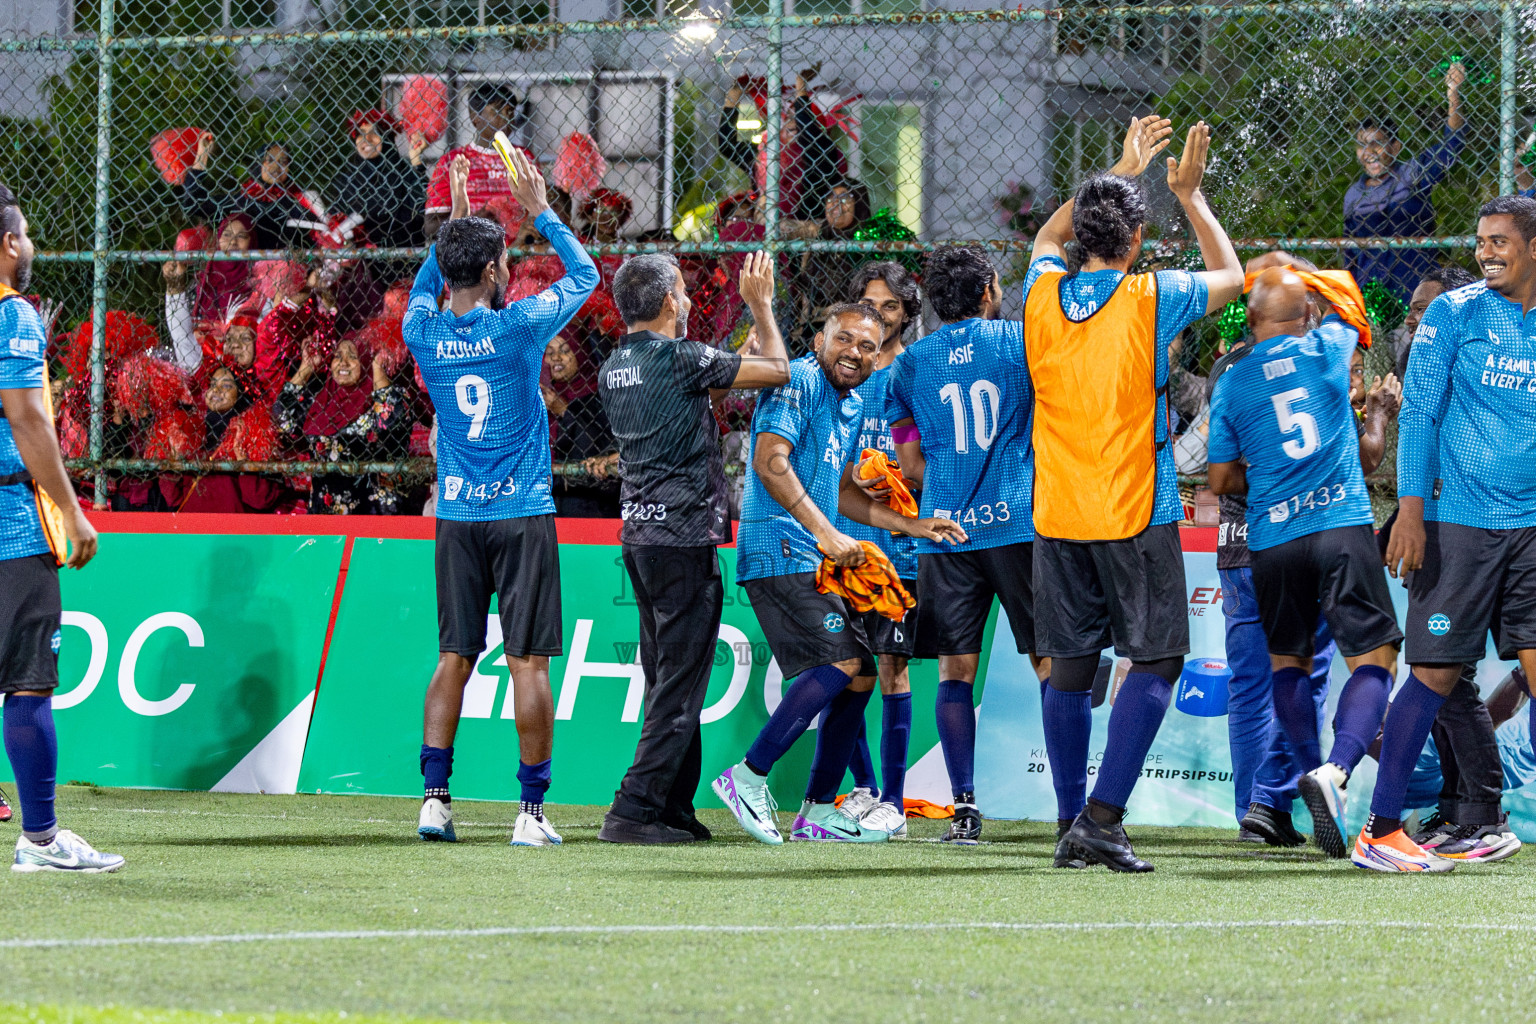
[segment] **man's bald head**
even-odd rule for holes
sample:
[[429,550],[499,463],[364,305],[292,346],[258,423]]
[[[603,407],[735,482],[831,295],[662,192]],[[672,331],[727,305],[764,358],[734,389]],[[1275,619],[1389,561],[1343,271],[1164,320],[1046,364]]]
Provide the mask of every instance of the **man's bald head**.
[[1250,328],[1257,341],[1280,334],[1299,333],[1294,329],[1299,325],[1304,332],[1309,315],[1307,288],[1302,279],[1288,267],[1276,266],[1264,270],[1259,274],[1249,295],[1247,306],[1247,317]]

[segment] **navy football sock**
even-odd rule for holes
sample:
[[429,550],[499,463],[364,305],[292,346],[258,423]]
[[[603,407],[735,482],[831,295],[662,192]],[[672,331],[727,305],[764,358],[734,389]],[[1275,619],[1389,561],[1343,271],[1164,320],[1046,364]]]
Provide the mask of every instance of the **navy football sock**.
[[766,775],[796,740],[804,733],[811,723],[851,681],[851,677],[832,665],[823,665],[808,670],[797,676],[748,750],[745,759],[753,770]]
[[3,743],[12,768],[22,812],[22,832],[30,841],[45,845],[51,842],[58,828],[54,810],[57,757],[57,742],[50,697],[12,694],[5,698],[3,709]]
[[[1348,773],[1352,772],[1381,728],[1393,682],[1392,672],[1384,668],[1372,665],[1361,665],[1350,676],[1340,694],[1334,720],[1334,737],[1328,760]],[[1420,749],[1424,745],[1421,736]]]
[[1170,681],[1155,673],[1132,671],[1126,677],[1117,694],[1108,725],[1104,759],[1093,792],[1095,801],[1118,808],[1125,807],[1169,705],[1173,689]]
[[520,762],[516,775],[521,787],[520,800],[520,810],[541,817],[544,799],[551,784],[551,771],[552,759],[547,759],[541,762],[534,764]]
[[1383,827],[1383,832],[1371,831],[1371,838],[1378,838],[1395,830],[1397,820],[1401,815],[1409,781],[1438,712],[1446,699],[1423,683],[1411,672],[1387,711],[1378,763],[1377,779],[1370,806],[1374,824]]
[[1310,688],[1308,671],[1297,668],[1288,667],[1273,671],[1272,688],[1275,714],[1285,736],[1292,746],[1301,772],[1306,773],[1320,767],[1322,760],[1317,724],[1317,711]]
[[864,716],[872,691],[854,691],[845,687],[831,702],[818,730],[816,749],[809,774],[806,793],[806,798],[819,803],[829,803],[834,801],[864,720]]
[[1058,805],[1058,821],[1075,819],[1085,805],[1087,781],[1087,762],[1092,724],[1091,691],[1069,693],[1056,690],[1046,685],[1042,697],[1042,714],[1045,743]]
[[973,698],[973,685],[959,680],[944,680],[939,683],[936,704],[936,717],[940,741],[954,796],[974,792],[974,755],[976,728]]
[[882,706],[881,766],[882,779],[881,800],[894,804],[898,810],[904,811],[904,783],[909,753],[909,742],[912,720],[912,694],[908,692],[883,695]]
[[855,787],[867,788],[873,793],[878,793],[879,789],[867,736],[867,725],[861,721],[848,766],[853,778]]
[[423,744],[421,748],[420,759],[421,770],[424,777],[424,796],[438,798],[446,803],[451,801],[448,780],[452,773],[453,747],[439,748]]

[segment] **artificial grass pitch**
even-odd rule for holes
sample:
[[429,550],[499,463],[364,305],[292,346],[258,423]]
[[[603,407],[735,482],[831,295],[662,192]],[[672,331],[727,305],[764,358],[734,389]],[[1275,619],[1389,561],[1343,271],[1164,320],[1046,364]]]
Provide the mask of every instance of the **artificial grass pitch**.
[[771,849],[747,839],[721,809],[703,812],[718,838],[705,845],[634,848],[596,842],[602,808],[550,806],[562,849],[509,848],[515,805],[455,802],[459,844],[425,844],[415,838],[416,801],[358,797],[223,795],[69,788],[61,791],[60,819],[98,846],[127,855],[128,867],[114,876],[3,875],[0,1021],[76,1024],[373,1024],[389,1021],[807,1021],[1392,1020],[1435,1014],[1527,1017],[1530,1008],[1536,928],[1536,850],[1498,866],[1460,867],[1448,877],[1383,876],[1324,859],[1315,850],[1275,851],[1237,841],[1233,831],[1132,827],[1138,851],[1158,867],[1148,877],[1051,869],[1054,824],[987,822],[981,847],[951,848],[934,842],[945,823],[912,820],[914,840],[873,846],[795,844]]

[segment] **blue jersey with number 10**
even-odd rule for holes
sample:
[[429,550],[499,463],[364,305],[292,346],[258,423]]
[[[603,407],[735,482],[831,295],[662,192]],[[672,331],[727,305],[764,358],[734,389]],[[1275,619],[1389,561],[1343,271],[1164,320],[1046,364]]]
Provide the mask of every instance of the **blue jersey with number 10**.
[[568,228],[548,209],[534,222],[564,264],[566,275],[544,291],[501,310],[478,307],[460,317],[437,308],[443,282],[433,246],[415,280],[403,326],[403,337],[421,370],[436,413],[438,493],[436,518],[455,521],[490,521],[554,513],[548,416],[538,384],[545,347],[587,300],[599,282],[598,270]]
[[1350,365],[1359,333],[1332,315],[1318,329],[1300,337],[1279,335],[1257,343],[1218,379],[1210,412],[1208,458],[1212,464],[1247,459],[1249,547],[1259,551],[1327,529],[1374,522],[1360,461],[1356,418],[1349,401]]
[[1033,458],[1031,443],[1032,392],[1023,355],[1023,328],[1019,321],[971,319],[944,326],[911,344],[892,364],[886,416],[891,425],[912,418],[920,434],[925,464],[920,515],[952,518],[970,535],[968,543],[956,547],[919,538],[919,553],[942,553],[989,548],[1034,540],[1032,508]]

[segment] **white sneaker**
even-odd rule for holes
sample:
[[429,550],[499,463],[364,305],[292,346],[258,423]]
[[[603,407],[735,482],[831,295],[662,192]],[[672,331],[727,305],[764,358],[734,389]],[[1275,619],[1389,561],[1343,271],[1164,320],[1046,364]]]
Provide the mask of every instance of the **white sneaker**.
[[561,845],[562,838],[542,815],[536,816],[526,812],[520,812],[516,821],[510,845],[517,846],[546,846]]
[[73,871],[83,873],[104,873],[115,872],[125,865],[125,859],[119,855],[97,851],[72,831],[60,829],[49,844],[36,844],[23,836],[18,838],[12,871],[23,873],[46,871]]
[[879,798],[871,789],[863,787],[856,787],[844,799],[840,807],[844,813],[857,820],[862,818],[879,804]]
[[420,810],[418,834],[423,841],[437,841],[456,842],[456,837],[450,807],[441,800],[434,797],[424,800]]
[[890,802],[880,802],[866,813],[860,820],[861,826],[868,829],[885,831],[891,839],[904,839],[908,837],[905,813]]

